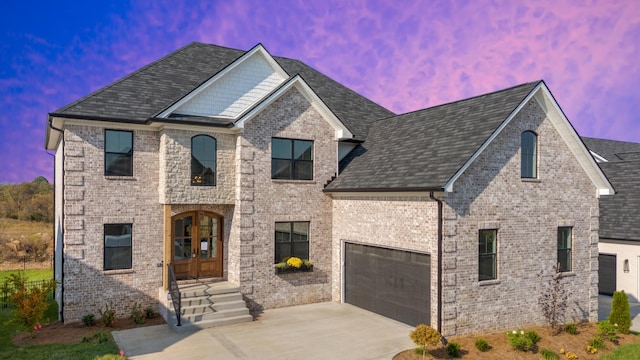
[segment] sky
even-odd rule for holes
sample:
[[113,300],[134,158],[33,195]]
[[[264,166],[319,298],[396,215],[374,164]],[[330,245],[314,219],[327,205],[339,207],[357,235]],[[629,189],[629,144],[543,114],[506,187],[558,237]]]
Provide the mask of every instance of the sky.
[[349,1],[335,0],[265,1],[134,0],[128,1],[2,0],[0,4],[0,183],[31,181],[40,175],[53,180],[53,152],[43,149],[47,114],[102,87],[179,48],[195,41],[248,50],[260,42],[272,55],[298,59],[398,114],[446,103],[543,78],[566,115],[581,136],[640,142],[640,19],[640,1],[536,0],[495,0]]

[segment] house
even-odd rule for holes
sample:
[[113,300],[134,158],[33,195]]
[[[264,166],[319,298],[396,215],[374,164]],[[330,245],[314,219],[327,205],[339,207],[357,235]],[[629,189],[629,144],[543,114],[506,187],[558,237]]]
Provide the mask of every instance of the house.
[[[447,335],[544,323],[541,311],[533,305],[556,263],[561,265],[562,280],[571,295],[567,317],[597,321],[598,245],[598,198],[615,192],[542,80],[398,116],[298,61],[270,55],[261,44],[245,51],[194,42],[48,115],[46,149],[56,150],[56,250],[55,275],[60,284],[56,294],[62,320],[74,321],[111,303],[119,315],[127,315],[133,305],[158,306],[172,324],[171,301],[188,293],[199,298],[194,302],[226,303],[222,300],[203,300],[200,296],[216,296],[213,284],[195,285],[187,279],[215,279],[237,290],[252,311],[323,301],[346,302],[413,325],[426,322]],[[183,299],[185,324],[195,326],[201,312]],[[178,286],[183,295],[167,295]]]
[[640,238],[640,220],[638,216],[640,212],[640,144],[635,143],[584,137],[583,140],[616,190],[616,195],[600,198],[600,233],[599,252],[600,270],[599,293],[610,295],[615,291],[624,290],[631,301],[638,302],[640,298]]

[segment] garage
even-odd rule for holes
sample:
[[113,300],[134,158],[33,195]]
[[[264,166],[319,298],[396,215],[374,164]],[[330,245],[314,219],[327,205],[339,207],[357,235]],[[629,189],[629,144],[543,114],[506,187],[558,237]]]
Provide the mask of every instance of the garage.
[[612,295],[615,290],[616,292],[616,255],[599,254],[599,294]]
[[345,281],[345,302],[413,326],[421,323],[430,324],[430,269],[431,257],[427,254],[406,251],[352,243],[345,243],[345,263],[344,267]]

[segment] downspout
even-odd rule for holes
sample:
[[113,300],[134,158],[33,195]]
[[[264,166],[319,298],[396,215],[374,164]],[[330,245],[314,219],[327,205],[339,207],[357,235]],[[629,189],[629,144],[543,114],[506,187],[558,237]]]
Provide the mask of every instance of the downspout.
[[442,258],[443,248],[442,244],[443,240],[443,202],[439,199],[434,196],[433,190],[429,195],[432,200],[437,202],[438,206],[437,236],[437,254],[438,258],[437,265],[437,282],[438,286],[437,307],[437,315],[438,319],[437,324],[437,331],[442,334],[442,297],[443,299],[442,290],[442,262],[443,264]]
[[[64,249],[60,249],[62,255],[61,260],[60,291],[59,318],[62,323],[64,323]],[[61,178],[63,182],[60,184],[62,193],[61,216],[60,226],[62,234],[64,233],[63,229],[64,225],[64,170]],[[55,249],[56,233],[56,220],[54,215],[53,230],[54,252],[53,264],[54,270],[54,280],[55,278],[55,269],[56,253]],[[61,138],[63,153],[64,151],[64,131],[61,129],[53,126],[51,117],[49,117],[48,122],[50,128],[61,133]],[[50,155],[54,156],[54,179],[53,177],[54,185],[54,214],[55,216],[56,204],[55,184],[56,176],[55,155],[50,154],[46,152]],[[64,169],[64,154],[62,154],[62,168]]]

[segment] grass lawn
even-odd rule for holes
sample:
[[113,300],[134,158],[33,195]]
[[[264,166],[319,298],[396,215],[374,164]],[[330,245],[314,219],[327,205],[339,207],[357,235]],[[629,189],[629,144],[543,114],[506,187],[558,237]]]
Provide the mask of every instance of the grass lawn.
[[24,273],[27,277],[29,281],[48,280],[53,278],[53,269],[28,269],[26,270],[6,270],[0,271],[0,283],[1,283],[12,274],[17,273],[15,274],[20,274]]
[[640,359],[640,343],[633,343],[631,344],[623,345],[613,350],[613,351],[598,358],[600,360],[619,360],[636,359]]
[[[74,359],[90,359],[107,354],[117,354],[119,350],[116,344],[113,340],[110,334],[108,334],[108,341],[102,343],[94,342],[90,342],[74,344],[52,344],[20,346],[15,345],[10,341],[15,335],[23,330],[19,325],[12,321],[13,317],[11,309],[0,309],[0,360],[17,359],[44,359],[51,360]],[[55,303],[52,303],[45,317],[53,317],[57,312],[57,307]]]

